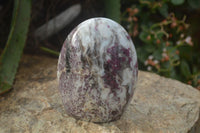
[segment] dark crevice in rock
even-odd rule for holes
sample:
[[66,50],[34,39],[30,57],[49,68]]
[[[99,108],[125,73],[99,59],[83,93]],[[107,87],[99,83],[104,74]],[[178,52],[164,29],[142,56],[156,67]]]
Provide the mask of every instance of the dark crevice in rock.
[[[194,125],[189,131],[188,133],[200,133],[200,111],[199,114],[199,118]],[[199,110],[200,110],[200,109],[199,108]]]

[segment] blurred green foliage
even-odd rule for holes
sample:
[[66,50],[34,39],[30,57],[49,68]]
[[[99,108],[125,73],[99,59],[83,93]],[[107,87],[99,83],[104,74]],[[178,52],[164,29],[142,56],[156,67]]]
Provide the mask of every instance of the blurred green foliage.
[[11,27],[8,39],[5,47],[0,57],[0,94],[4,93],[10,90],[12,87],[16,72],[17,72],[18,65],[22,54],[26,39],[29,25],[30,20],[31,4],[31,0],[15,0],[14,3],[14,7],[11,25]]
[[120,0],[104,0],[104,4],[105,16],[119,23],[120,23]]
[[200,8],[200,1],[198,0],[145,0],[137,0],[139,1],[127,0],[129,1],[122,0],[122,4],[123,4],[121,20],[122,24],[127,30],[134,41],[137,51],[140,69],[154,72],[164,76],[179,80],[188,84],[190,84],[200,89],[200,46],[197,38],[193,36],[196,29],[198,29],[200,21],[198,18],[192,20],[191,14],[195,14]]

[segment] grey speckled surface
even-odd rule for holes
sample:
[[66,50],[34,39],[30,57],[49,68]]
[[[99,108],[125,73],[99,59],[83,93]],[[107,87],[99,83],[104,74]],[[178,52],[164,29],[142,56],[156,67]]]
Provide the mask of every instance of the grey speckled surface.
[[118,120],[124,111],[124,109],[130,101],[132,99],[138,74],[138,67],[136,51],[133,43],[129,35],[122,26],[111,20],[106,18],[92,18],[83,22],[71,31],[64,43],[59,57],[57,74],[58,76],[59,88],[61,93],[64,106],[69,116],[72,116],[78,119],[95,122],[109,122],[114,120]]

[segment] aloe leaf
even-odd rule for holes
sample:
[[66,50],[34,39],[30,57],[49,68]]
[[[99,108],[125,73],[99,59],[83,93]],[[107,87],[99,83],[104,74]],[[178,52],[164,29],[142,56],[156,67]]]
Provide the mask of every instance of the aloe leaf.
[[10,90],[13,84],[17,70],[20,59],[23,52],[23,50],[27,36],[28,29],[30,20],[31,6],[31,0],[14,0],[14,7],[11,25],[11,28],[6,45],[0,57],[0,94],[1,94]]

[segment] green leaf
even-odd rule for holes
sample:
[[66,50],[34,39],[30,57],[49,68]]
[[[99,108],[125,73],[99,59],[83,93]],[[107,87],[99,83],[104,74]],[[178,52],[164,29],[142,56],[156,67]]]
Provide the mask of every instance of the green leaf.
[[180,57],[185,59],[189,61],[192,61],[192,57],[193,58],[195,53],[194,52],[190,46],[182,46],[177,49],[180,51]]
[[176,79],[180,79],[179,78],[176,72],[174,67],[173,66],[170,70],[170,76],[169,74],[170,78]]
[[[164,35],[164,34],[165,33],[161,32],[157,34],[157,39],[163,40],[162,39]],[[156,43],[156,38],[155,41]]]
[[31,6],[31,1],[29,0],[14,0],[14,7],[11,25],[11,28],[7,42],[3,52],[2,53],[0,59],[0,94],[1,94],[11,89],[15,76],[21,56],[24,46],[27,35],[30,18]]
[[200,0],[188,0],[188,3],[190,6],[191,7],[194,9],[200,8]]
[[167,51],[168,51],[170,56],[173,56],[175,53],[177,49],[175,47],[171,46],[169,46],[168,48],[167,46]]
[[148,56],[148,53],[141,47],[139,48],[137,48],[137,51],[136,49],[138,58],[142,63],[147,59]]
[[162,65],[163,68],[166,69],[170,70],[171,69],[170,62],[168,60],[167,62],[163,62]]
[[[139,38],[144,42],[147,44],[150,44],[152,42],[153,38],[153,36],[152,36],[147,32],[143,31],[139,34]],[[148,40],[147,38],[149,35],[150,39]]]
[[183,75],[183,76],[187,78],[188,76],[189,78],[191,74],[190,69],[188,64],[185,60],[181,60],[180,68],[181,72]]
[[155,57],[155,59],[160,60],[162,59],[162,49],[158,49],[153,52],[153,57]]
[[171,0],[171,3],[174,5],[179,5],[183,4],[185,0]]
[[197,66],[193,66],[192,68],[192,72],[194,75],[198,73],[198,67]]
[[156,48],[155,45],[147,44],[144,46],[144,49],[149,53],[153,53],[154,52]]
[[120,12],[121,14],[120,9],[120,0],[104,0],[105,9],[105,13],[106,17],[107,17],[119,23],[120,23]]
[[165,17],[169,16],[168,15],[168,5],[164,3],[159,9],[160,14]]
[[142,32],[139,34],[139,38],[143,41],[146,42],[147,34],[146,32]]

